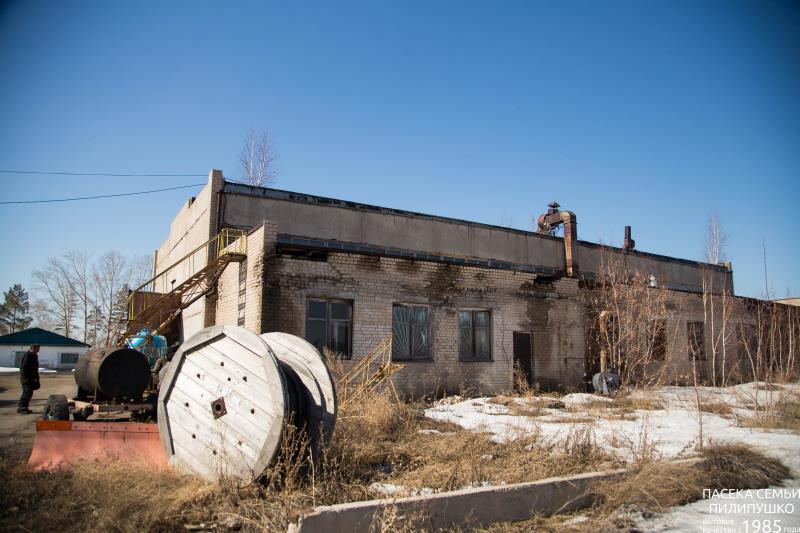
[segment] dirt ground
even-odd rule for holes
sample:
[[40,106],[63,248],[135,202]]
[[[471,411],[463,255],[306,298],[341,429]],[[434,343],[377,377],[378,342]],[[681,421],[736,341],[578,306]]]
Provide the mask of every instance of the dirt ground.
[[18,374],[0,374],[0,457],[16,460],[26,460],[32,449],[35,431],[35,422],[41,415],[45,406],[47,398],[50,394],[63,394],[69,396],[74,395],[76,389],[73,372],[60,372],[52,374],[40,374],[41,388],[34,393],[30,406],[33,413],[26,415],[21,415],[16,412],[17,402],[21,393],[21,387]]

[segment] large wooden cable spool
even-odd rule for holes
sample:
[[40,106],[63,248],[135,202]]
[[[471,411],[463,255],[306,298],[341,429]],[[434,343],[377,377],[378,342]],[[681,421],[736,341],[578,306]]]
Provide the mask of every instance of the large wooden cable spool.
[[300,424],[304,424],[311,442],[312,453],[317,453],[320,447],[332,434],[335,424],[337,412],[337,400],[334,380],[324,360],[314,346],[302,338],[282,332],[271,332],[261,335],[261,339],[270,347],[284,369],[287,376],[296,376],[301,382],[302,387],[297,387],[305,396],[305,416],[299,419]]
[[[159,393],[159,433],[170,463],[177,468],[212,479],[224,476],[249,481],[261,475],[275,458],[287,433],[288,423],[308,431],[309,438],[317,446],[334,428],[336,404],[333,383],[321,357],[314,347],[301,339],[285,334],[259,336],[243,328],[234,326],[213,326],[197,333],[182,345],[164,372]],[[324,374],[316,361],[322,364]]]

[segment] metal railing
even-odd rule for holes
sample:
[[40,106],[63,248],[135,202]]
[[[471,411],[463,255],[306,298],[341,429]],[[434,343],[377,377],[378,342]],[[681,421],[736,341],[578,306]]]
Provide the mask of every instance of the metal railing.
[[[153,305],[164,305],[169,299],[170,293],[175,293],[177,299],[183,296],[188,282],[202,273],[215,263],[223,259],[246,256],[247,250],[247,238],[244,230],[225,228],[213,237],[179,259],[157,274],[131,291],[128,297],[128,311],[127,320],[130,322],[135,320]],[[153,295],[153,301],[147,302],[148,295]],[[180,267],[183,272],[174,272]],[[178,276],[181,280],[176,288]],[[137,300],[139,293],[144,297]],[[169,280],[174,275],[176,279]]]
[[368,354],[361,359],[337,381],[337,391],[340,407],[351,402],[355,401],[384,384],[386,384],[399,402],[399,397],[392,381],[391,376],[403,369],[404,365],[392,362],[392,335],[385,337],[372,347]]
[[[144,292],[168,293],[173,290],[179,273],[173,272],[179,267],[183,268],[182,276],[183,280],[189,279],[208,265],[226,255],[241,256],[246,255],[247,244],[245,230],[225,228],[216,235],[176,261],[150,279],[131,291],[128,300],[128,320],[134,320],[137,313],[135,306],[135,295]],[[169,281],[171,273],[175,273],[176,279]]]

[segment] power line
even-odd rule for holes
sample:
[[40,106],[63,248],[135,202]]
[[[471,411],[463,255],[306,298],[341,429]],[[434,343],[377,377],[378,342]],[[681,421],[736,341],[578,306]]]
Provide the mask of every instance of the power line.
[[205,174],[183,174],[179,173],[175,174],[157,174],[151,173],[139,174],[117,173],[91,173],[69,172],[51,172],[24,170],[0,170],[0,173],[19,174],[55,175],[78,176],[98,176],[121,177],[202,177],[207,175]]
[[28,204],[41,203],[64,202],[83,200],[97,199],[129,196],[147,194],[196,187],[204,185],[203,183],[189,185],[144,191],[104,195],[82,197],[66,198],[59,199],[37,200],[11,201],[1,201],[0,205],[13,204]]

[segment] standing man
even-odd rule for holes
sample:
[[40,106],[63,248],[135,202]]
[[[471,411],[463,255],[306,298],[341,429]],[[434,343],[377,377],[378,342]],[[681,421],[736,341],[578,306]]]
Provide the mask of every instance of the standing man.
[[40,389],[40,384],[38,370],[39,367],[38,354],[40,347],[38,344],[33,344],[28,351],[22,357],[20,363],[20,380],[22,387],[22,394],[18,403],[17,412],[21,414],[28,414],[32,412],[28,407],[34,391]]

